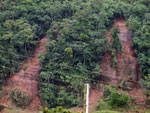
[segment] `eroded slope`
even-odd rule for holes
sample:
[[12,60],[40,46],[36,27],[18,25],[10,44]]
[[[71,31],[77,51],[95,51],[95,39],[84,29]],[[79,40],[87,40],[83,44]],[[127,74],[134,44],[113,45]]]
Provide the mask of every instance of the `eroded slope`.
[[[38,57],[40,53],[45,51],[45,46],[43,46],[47,43],[47,39],[45,38],[44,38],[40,40],[40,44],[39,47],[37,47],[34,54],[32,58],[28,58],[25,64],[23,65],[21,70],[13,75],[8,79],[6,84],[3,88],[3,93],[0,103],[1,101],[1,105],[3,105],[8,108],[14,110],[12,109],[16,109],[16,107],[12,102],[10,98],[11,91],[15,89],[18,89],[23,92],[31,96],[32,97],[32,101],[27,109],[32,110],[27,113],[31,112],[34,113],[34,112],[36,113],[40,107],[40,100],[38,96],[38,86],[37,77],[39,73],[40,66]],[[27,112],[24,108],[24,110],[20,109],[22,111],[18,111],[22,113]],[[5,113],[8,111],[4,109],[3,113]]]

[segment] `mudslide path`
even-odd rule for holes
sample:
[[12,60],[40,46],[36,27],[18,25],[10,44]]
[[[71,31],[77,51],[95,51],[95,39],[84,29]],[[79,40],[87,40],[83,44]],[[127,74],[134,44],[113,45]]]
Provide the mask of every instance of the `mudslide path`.
[[[121,19],[120,20],[116,20],[113,26],[113,28],[115,27],[119,27],[120,31],[119,37],[122,42],[123,48],[123,53],[118,53],[117,56],[117,65],[118,69],[112,68],[112,59],[110,51],[108,49],[108,52],[104,54],[104,56],[102,60],[101,67],[103,71],[101,74],[110,78],[111,80],[110,84],[118,84],[119,81],[125,79],[133,79],[133,81],[138,81],[140,78],[138,67],[137,59],[133,56],[134,53],[131,47],[132,45],[132,38],[128,29],[126,26],[126,24],[125,20]],[[111,41],[111,32],[108,32],[107,36],[108,40],[108,46],[110,45]]]
[[[26,63],[22,66],[21,70],[13,75],[8,79],[6,84],[3,88],[3,94],[1,100],[0,99],[1,105],[7,106],[5,107],[10,108],[10,112],[8,109],[8,111],[4,109],[2,112],[3,113],[15,113],[14,109],[17,109],[18,111],[18,113],[37,113],[39,108],[40,108],[40,100],[38,96],[38,87],[37,76],[39,75],[39,71],[40,67],[38,56],[41,55],[39,54],[45,51],[45,44],[47,43],[47,39],[45,38],[44,38],[40,40],[40,44],[39,47],[36,48],[33,57],[29,57],[26,61]],[[24,92],[32,97],[32,99],[33,99],[28,108],[24,109],[16,108],[16,107],[12,102],[10,98],[10,94],[13,89],[17,89],[16,88]]]
[[[100,67],[102,70],[101,76],[103,76],[110,79],[110,81],[106,84],[109,85],[119,85],[121,81],[127,81],[126,83],[132,87],[133,89],[129,92],[128,92],[130,96],[135,96],[136,93],[135,102],[141,104],[144,102],[145,97],[143,92],[140,88],[139,83],[138,85],[138,80],[140,80],[140,72],[139,72],[137,59],[133,56],[134,53],[131,47],[132,45],[132,38],[130,33],[126,25],[126,21],[123,19],[118,19],[116,20],[115,20],[114,24],[112,27],[112,28],[117,27],[119,27],[120,31],[119,37],[122,42],[123,48],[123,53],[118,53],[117,56],[117,66],[118,68],[116,69],[112,67],[112,59],[110,51],[111,37],[111,31],[109,31],[107,32],[108,44],[108,49],[106,53],[104,53],[104,56],[101,62]],[[89,111],[94,113],[95,108],[97,103],[99,102],[99,98],[103,98],[103,88],[105,84],[104,83],[100,83],[100,89],[91,89],[91,91],[89,103]],[[101,82],[103,82],[102,80]]]

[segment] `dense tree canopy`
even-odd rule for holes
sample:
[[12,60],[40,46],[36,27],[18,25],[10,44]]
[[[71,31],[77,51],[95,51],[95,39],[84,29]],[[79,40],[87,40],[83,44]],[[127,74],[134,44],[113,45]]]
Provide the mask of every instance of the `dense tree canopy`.
[[[107,27],[111,26],[115,18],[121,18],[123,17],[127,19],[129,18],[129,23],[131,22],[132,26],[134,30],[133,33],[139,28],[140,24],[138,21],[148,10],[147,6],[139,1],[132,1],[126,2],[128,1],[108,0],[88,0],[86,1],[80,2],[80,8],[76,9],[72,16],[57,22],[52,22],[50,29],[47,32],[47,38],[49,39],[49,43],[47,46],[47,53],[40,56],[42,69],[41,70],[41,74],[40,78],[41,82],[41,97],[47,104],[50,107],[61,105],[64,106],[69,104],[66,103],[73,103],[69,105],[79,105],[80,101],[77,101],[81,99],[79,98],[83,98],[82,93],[83,87],[83,83],[88,82],[94,85],[101,78],[100,75],[101,70],[99,66],[101,62],[101,58],[103,57],[104,52],[106,52],[107,44],[106,31]],[[122,52],[122,46],[121,42],[118,37],[119,29],[115,28],[112,31],[112,42],[111,46],[112,52],[112,56],[115,62],[117,52]],[[136,15],[137,20],[131,20]],[[61,93],[61,104],[60,102],[60,98],[58,98]],[[66,98],[66,96],[70,96],[73,98]],[[133,7],[132,4],[138,4]],[[55,101],[52,100],[55,98]],[[50,92],[54,92],[53,94]],[[73,94],[70,93],[73,92]]]
[[[133,48],[135,52],[135,55],[138,59],[141,75],[142,76],[148,75],[150,71],[150,1],[149,0],[1,0],[0,3],[0,84],[2,84],[7,77],[17,71],[22,63],[33,51],[38,44],[38,40],[45,36],[48,38],[48,43],[46,46],[46,53],[39,55],[41,67],[39,81],[40,82],[39,87],[40,96],[43,102],[49,107],[54,107],[60,105],[69,107],[83,104],[81,100],[83,97],[83,84],[88,82],[94,85],[101,79],[100,73],[102,71],[99,65],[107,48],[107,37],[106,39],[107,29],[112,25],[114,18],[124,18],[127,20],[127,24],[133,35]],[[111,46],[113,57],[117,52],[121,52],[122,46],[118,36],[119,30],[117,28],[112,31],[112,42]]]
[[[138,58],[139,67],[140,67],[141,76],[143,77],[148,74],[150,73],[150,64],[149,60],[150,56],[150,42],[149,44],[150,40],[150,8],[145,6],[144,4],[140,4],[136,5],[136,7],[135,8],[134,6],[131,12],[131,14],[128,20],[129,25],[129,29],[132,31],[133,35],[133,49],[135,50],[135,54]],[[136,15],[134,14],[137,13]],[[141,2],[143,3],[143,1]]]
[[71,2],[67,2],[63,5],[62,6],[62,1],[54,1],[44,0],[40,1],[30,0],[1,0],[0,3],[0,54],[0,83],[3,83],[5,78],[17,71],[21,64],[23,63],[19,63],[28,57],[32,52],[38,44],[38,40],[44,36],[47,30],[50,26],[52,22],[72,15],[75,10],[75,8],[71,6]]

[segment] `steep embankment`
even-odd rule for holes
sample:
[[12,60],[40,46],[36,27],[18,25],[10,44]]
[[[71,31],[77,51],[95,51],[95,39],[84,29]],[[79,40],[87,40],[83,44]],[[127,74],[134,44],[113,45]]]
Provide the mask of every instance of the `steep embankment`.
[[[91,89],[90,100],[89,107],[90,111],[93,111],[96,105],[96,103],[98,103],[100,97],[103,97],[103,86],[106,85],[112,85],[114,84],[118,86],[118,87],[122,87],[123,82],[124,83],[127,84],[129,88],[132,88],[132,90],[127,93],[131,96],[134,96],[135,100],[135,103],[141,105],[144,101],[145,97],[143,92],[140,88],[138,81],[140,78],[140,73],[139,73],[137,60],[133,55],[134,53],[131,47],[132,43],[132,39],[131,35],[126,26],[126,21],[122,19],[117,19],[119,20],[116,20],[112,28],[117,27],[119,27],[120,31],[120,32],[119,36],[122,42],[123,48],[123,53],[118,53],[117,56],[117,68],[113,68],[112,65],[112,59],[110,50],[111,38],[111,32],[109,31],[107,32],[108,44],[108,51],[105,53],[100,66],[102,70],[101,76],[105,78],[103,81],[100,81],[100,88],[99,90],[95,89]],[[107,82],[103,83],[105,79]],[[106,79],[110,79],[108,81]]]
[[[123,80],[127,79],[126,80],[130,78],[134,80],[133,81],[139,80],[140,79],[140,75],[139,74],[137,60],[133,55],[134,54],[132,48],[131,50],[132,40],[130,33],[127,28],[125,20],[116,20],[113,26],[113,28],[118,26],[120,30],[120,34],[119,36],[122,42],[123,48],[123,53],[118,53],[117,56],[117,70],[116,68],[112,68],[112,60],[111,55],[108,49],[108,52],[104,54],[104,56],[102,60],[101,66],[102,70],[103,70],[102,75],[109,77],[111,80],[110,84],[119,84],[119,81],[125,79]],[[111,41],[111,32],[108,32],[107,36],[108,40],[108,45],[110,45]]]
[[[37,47],[34,54],[32,58],[28,58],[25,64],[23,65],[21,70],[13,75],[7,80],[7,84],[3,87],[3,93],[0,103],[1,101],[1,105],[8,107],[1,112],[4,113],[10,113],[9,110],[9,108],[12,113],[16,108],[19,112],[20,113],[32,113],[30,112],[35,113],[33,112],[38,113],[36,112],[40,107],[40,100],[38,96],[38,84],[37,80],[36,80],[39,73],[40,66],[39,63],[38,57],[40,53],[45,51],[45,46],[43,46],[47,43],[47,39],[45,38],[44,38],[40,40],[40,44],[39,47]],[[15,107],[10,98],[11,91],[16,88],[22,91],[31,96],[33,100],[32,101],[30,104],[29,108],[23,110]]]

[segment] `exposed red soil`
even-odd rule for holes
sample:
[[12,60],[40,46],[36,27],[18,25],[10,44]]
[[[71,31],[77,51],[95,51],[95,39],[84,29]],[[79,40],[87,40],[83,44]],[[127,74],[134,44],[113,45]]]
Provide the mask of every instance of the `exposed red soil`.
[[[43,46],[47,43],[47,39],[45,38],[44,38],[40,40],[40,44],[39,47],[36,48],[34,53],[34,57],[30,58],[27,59],[25,64],[23,65],[21,70],[13,75],[7,80],[6,84],[3,88],[3,93],[0,103],[1,101],[1,105],[4,105],[8,107],[9,108],[14,108],[15,106],[10,105],[11,101],[10,96],[10,94],[12,90],[17,88],[31,96],[33,99],[28,109],[36,110],[40,108],[40,100],[38,96],[38,83],[36,79],[39,74],[39,72],[40,66],[38,57],[40,54],[41,53],[45,51],[45,46]],[[31,113],[33,113],[32,111]]]
[[[117,56],[118,63],[117,64],[118,68],[118,72],[114,67],[113,69],[111,65],[112,63],[112,59],[109,50],[109,46],[111,42],[111,32],[107,32],[108,44],[108,52],[105,53],[100,66],[102,70],[101,76],[102,75],[111,78],[111,80],[108,85],[116,84],[114,85],[118,85],[120,84],[120,80],[127,80],[125,81],[131,80],[132,82],[127,83],[131,85],[132,85],[133,89],[132,90],[128,92],[130,96],[134,96],[135,98],[135,103],[144,108],[143,103],[145,99],[144,93],[143,92],[139,87],[138,81],[136,81],[140,79],[140,76],[138,68],[137,60],[133,55],[133,51],[131,48],[132,43],[130,34],[126,26],[125,20],[119,19],[121,20],[116,20],[113,26],[113,28],[117,26],[120,28],[120,34],[119,36],[122,41],[123,47],[123,52],[122,54],[118,53]],[[4,105],[10,108],[14,108],[16,106],[12,106],[8,104],[11,103],[11,99],[9,97],[12,90],[17,88],[24,92],[33,97],[33,100],[30,105],[28,109],[35,110],[35,111],[39,109],[40,107],[40,100],[38,96],[38,84],[36,79],[39,73],[40,66],[39,63],[38,57],[40,53],[45,51],[45,47],[44,46],[47,42],[47,38],[43,38],[40,42],[40,46],[35,50],[34,57],[32,58],[27,59],[26,63],[23,65],[21,70],[13,75],[7,80],[7,84],[3,87],[3,93],[4,91],[1,101],[1,105]],[[99,101],[99,98],[103,96],[103,91],[98,89],[92,88],[90,93],[89,102],[89,108],[90,112],[94,110],[96,105]],[[75,108],[75,110],[82,111],[82,109],[80,108]],[[100,83],[101,87],[105,85]]]
[[[113,28],[115,27],[119,27],[120,31],[120,35],[119,36],[122,42],[123,48],[123,53],[118,53],[117,56],[117,61],[118,61],[117,65],[118,69],[112,68],[111,63],[112,65],[112,59],[111,55],[109,51],[108,52],[104,54],[104,56],[102,60],[101,66],[102,70],[103,70],[102,75],[107,76],[113,80],[109,83],[112,84],[118,84],[118,82],[122,79],[128,79],[130,75],[130,79],[131,78],[135,81],[141,79],[138,77],[140,77],[138,69],[137,59],[132,55],[134,54],[132,48],[131,50],[132,43],[130,33],[128,30],[128,28],[126,26],[125,20],[116,20],[113,26]],[[109,39],[108,44],[112,43],[111,42],[111,32],[108,32],[107,38]]]
[[91,89],[89,100],[89,111],[90,113],[95,111],[95,108],[100,99],[100,97],[104,96],[103,95],[103,92],[96,89]]
[[[123,53],[118,53],[117,56],[117,69],[112,67],[112,58],[111,56],[109,47],[111,42],[111,33],[109,30],[107,34],[108,42],[108,52],[105,53],[100,66],[102,70],[102,71],[101,75],[107,77],[111,79],[108,85],[120,85],[120,81],[122,80],[127,81],[127,85],[128,83],[133,89],[127,93],[131,96],[134,96],[135,100],[135,103],[139,105],[144,108],[145,108],[143,105],[145,98],[144,93],[140,88],[139,90],[140,86],[137,80],[140,80],[140,73],[138,69],[138,65],[137,60],[133,55],[134,53],[131,47],[132,45],[132,38],[128,29],[126,26],[126,21],[123,19],[120,19],[116,20],[112,28],[117,27],[119,27],[120,31],[120,32],[119,36],[122,42],[123,48]],[[93,111],[95,108],[96,103],[99,102],[99,98],[102,97],[103,94],[102,87],[101,90],[93,89],[91,89],[90,100],[90,111]]]

